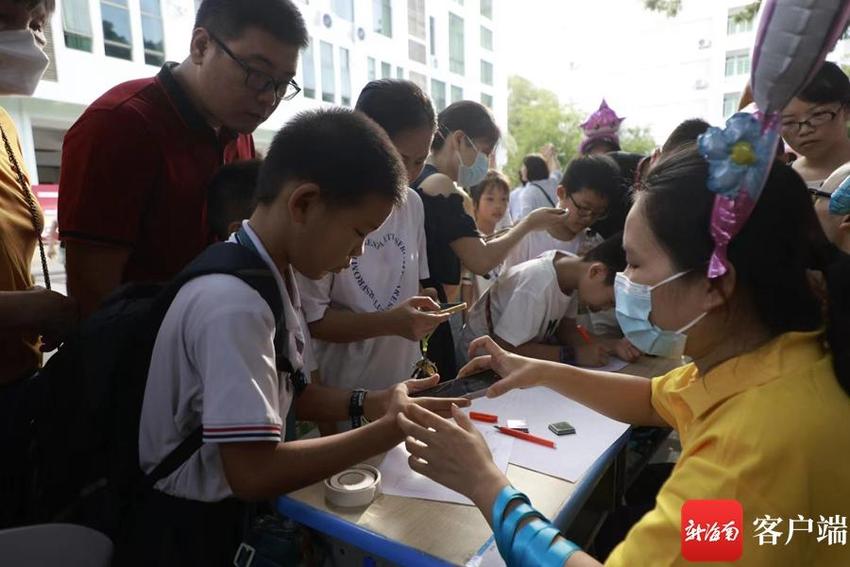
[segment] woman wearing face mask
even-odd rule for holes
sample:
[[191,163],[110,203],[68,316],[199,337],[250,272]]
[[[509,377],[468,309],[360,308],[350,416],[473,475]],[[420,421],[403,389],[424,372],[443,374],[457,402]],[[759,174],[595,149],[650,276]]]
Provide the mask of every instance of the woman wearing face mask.
[[[17,450],[25,450],[23,418],[16,413],[27,378],[41,365],[41,349],[54,346],[76,320],[76,309],[71,301],[63,295],[44,289],[34,287],[30,268],[43,226],[43,216],[30,187],[16,127],[7,112],[0,106],[0,444],[4,449],[4,465],[0,470],[3,492],[0,497],[0,526],[10,525],[21,511],[9,497],[20,493],[19,475],[26,472],[15,469]],[[0,0],[0,95],[31,96],[48,64],[48,59],[43,50],[45,40],[42,29],[54,8],[54,0]]]
[[[681,508],[686,501],[696,499],[737,499],[743,506],[745,521],[736,527],[743,541],[742,565],[847,565],[847,547],[822,545],[814,534],[798,533],[785,545],[757,545],[752,519],[767,516],[784,519],[782,544],[788,538],[788,519],[809,518],[816,522],[850,510],[850,426],[850,260],[824,240],[803,181],[789,167],[774,165],[755,211],[728,247],[729,270],[714,281],[705,276],[714,245],[709,228],[715,196],[707,188],[708,164],[692,147],[662,159],[650,172],[625,223],[624,244],[629,266],[615,281],[617,316],[628,339],[647,352],[665,356],[689,355],[694,361],[654,380],[592,371],[526,359],[501,350],[485,336],[469,349],[485,348],[490,354],[473,361],[461,374],[491,367],[504,378],[487,392],[493,397],[514,389],[544,385],[614,419],[631,424],[676,427],[682,440],[682,456],[658,495],[655,508],[644,516],[605,561],[610,566],[650,565],[657,567],[688,564],[680,554]],[[599,565],[540,519],[493,464],[485,442],[463,413],[455,410],[455,424],[427,412],[413,411],[398,418],[409,439],[410,467],[471,498],[494,528],[503,556],[514,566],[524,552],[526,565]],[[807,268],[823,269],[828,277],[831,308],[826,333],[820,303],[807,283]],[[528,513],[515,537],[510,529],[524,511]]]
[[782,134],[784,139],[800,157],[793,162],[792,166],[803,178],[809,187],[818,188],[835,169],[850,160],[850,139],[846,125],[850,119],[850,80],[837,64],[826,61],[807,87],[787,105],[782,114]]
[[[437,131],[431,146],[431,154],[421,174],[411,185],[423,200],[430,279],[422,285],[436,288],[441,302],[457,301],[461,274],[461,264],[477,275],[485,275],[501,263],[513,247],[530,231],[548,229],[564,221],[564,212],[559,209],[542,209],[531,214],[502,235],[485,242],[478,231],[474,220],[465,207],[466,194],[457,187],[469,188],[482,183],[489,169],[489,159],[500,137],[500,131],[491,113],[481,104],[471,101],[460,101],[449,106],[438,115]],[[452,379],[456,373],[454,346],[450,325],[445,322],[428,339],[427,357],[436,364],[442,379]]]

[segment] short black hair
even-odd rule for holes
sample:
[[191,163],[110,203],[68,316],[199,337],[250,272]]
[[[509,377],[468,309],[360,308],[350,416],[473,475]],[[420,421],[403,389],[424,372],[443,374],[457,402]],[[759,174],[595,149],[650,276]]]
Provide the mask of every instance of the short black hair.
[[527,177],[528,182],[544,180],[548,179],[550,174],[548,166],[544,157],[540,154],[532,154],[526,155],[523,160],[523,165],[526,167]]
[[271,204],[287,184],[294,181],[315,183],[320,187],[322,200],[331,207],[353,207],[359,205],[366,196],[376,195],[399,205],[406,195],[407,174],[400,157],[385,131],[365,114],[344,107],[300,112],[276,134],[261,168],[256,195],[258,204]]
[[509,196],[511,191],[509,179],[504,174],[497,170],[490,169],[482,182],[477,185],[470,188],[470,195],[476,208],[477,208],[484,193],[488,188],[495,187],[500,188]]
[[436,127],[436,118],[434,108],[430,99],[420,87],[411,81],[390,79],[382,79],[369,82],[362,90],[356,103],[355,109],[367,115],[381,126],[391,138],[402,132],[428,127],[433,131]]
[[837,64],[827,61],[821,67],[812,79],[797,97],[809,103],[820,104],[839,102],[844,106],[850,106],[850,80]]
[[623,232],[618,232],[608,238],[585,254],[582,259],[584,262],[593,263],[602,263],[607,267],[606,284],[613,286],[615,279],[617,273],[625,270],[626,266],[626,257],[623,245]]
[[458,130],[463,131],[472,141],[483,139],[494,145],[498,142],[501,136],[501,132],[490,110],[481,104],[474,101],[464,100],[453,103],[440,112],[437,119],[438,125],[438,133],[432,143],[432,149],[439,150],[445,143],[445,137]]
[[608,155],[595,154],[575,158],[568,165],[561,181],[561,184],[569,195],[587,189],[608,200],[609,204],[616,199],[620,185],[621,173],[617,163]]
[[677,126],[669,136],[662,147],[662,153],[669,153],[687,145],[696,142],[699,136],[707,131],[710,126],[705,120],[698,118],[692,118],[684,121]]
[[638,166],[645,156],[637,153],[619,151],[607,154],[618,166],[620,170],[620,182],[615,195],[609,200],[607,217],[597,221],[590,227],[592,231],[600,234],[603,238],[607,238],[623,230],[626,218],[633,202],[632,195],[632,187]]
[[204,28],[222,39],[230,40],[239,38],[249,28],[257,28],[268,33],[283,43],[303,48],[308,45],[309,38],[305,23],[299,9],[289,0],[204,0],[200,6],[196,15],[195,28]]
[[250,217],[255,206],[254,197],[262,162],[258,160],[247,160],[229,163],[221,167],[214,176],[208,187],[207,198],[207,214],[208,224],[213,234],[221,240],[227,239],[228,234],[228,227],[232,222],[242,220]]

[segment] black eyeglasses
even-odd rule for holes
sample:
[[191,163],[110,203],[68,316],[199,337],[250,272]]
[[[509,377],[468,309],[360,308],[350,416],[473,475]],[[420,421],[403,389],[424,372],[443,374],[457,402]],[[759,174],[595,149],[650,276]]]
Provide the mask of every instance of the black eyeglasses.
[[599,212],[595,211],[591,208],[583,206],[577,203],[571,193],[568,197],[574,206],[578,215],[583,217],[587,217],[595,221],[603,220],[607,218],[609,213],[608,211]]
[[783,122],[782,127],[782,133],[785,135],[798,135],[803,126],[807,126],[811,129],[815,129],[820,126],[833,121],[838,114],[836,111],[820,111],[813,113],[807,120],[799,121],[801,122],[793,121]]
[[819,198],[831,199],[832,194],[815,188],[807,188],[808,192],[812,195],[813,201],[815,201]]
[[292,99],[301,91],[301,87],[292,79],[282,82],[276,80],[268,74],[253,68],[238,57],[218,38],[210,32],[210,37],[215,41],[224,52],[245,71],[245,86],[258,93],[262,93],[272,89],[275,95],[275,104],[280,100],[284,100],[288,101]]

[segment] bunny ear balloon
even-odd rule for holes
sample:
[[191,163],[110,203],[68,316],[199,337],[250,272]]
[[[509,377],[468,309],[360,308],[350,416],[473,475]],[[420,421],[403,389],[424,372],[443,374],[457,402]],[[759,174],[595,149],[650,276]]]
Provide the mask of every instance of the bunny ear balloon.
[[739,112],[730,118],[725,129],[711,128],[698,139],[699,149],[709,163],[709,189],[716,193],[710,228],[716,246],[707,271],[710,278],[720,277],[728,271],[727,247],[752,213],[761,194],[773,161],[780,137],[781,112],[791,100],[814,76],[844,30],[850,18],[850,0],[763,0],[756,42],[753,50],[751,82],[754,100],[758,109],[755,115]]

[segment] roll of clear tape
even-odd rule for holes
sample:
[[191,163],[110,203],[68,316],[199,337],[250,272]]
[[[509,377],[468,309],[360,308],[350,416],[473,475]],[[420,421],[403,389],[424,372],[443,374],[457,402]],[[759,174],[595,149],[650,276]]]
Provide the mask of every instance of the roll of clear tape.
[[367,506],[381,493],[381,473],[377,468],[364,464],[359,464],[332,476],[324,481],[324,488],[326,500],[336,506],[350,508]]

